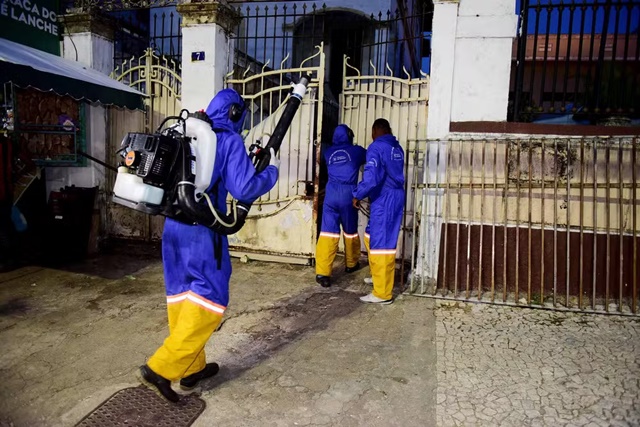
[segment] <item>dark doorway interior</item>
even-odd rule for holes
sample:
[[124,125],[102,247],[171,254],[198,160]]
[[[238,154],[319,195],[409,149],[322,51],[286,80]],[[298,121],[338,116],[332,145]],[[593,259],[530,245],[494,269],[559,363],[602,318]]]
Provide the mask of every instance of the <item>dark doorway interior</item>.
[[[321,153],[331,144],[332,137],[334,130],[339,123],[339,98],[342,91],[344,72],[348,75],[353,75],[357,72],[351,68],[344,69],[344,60],[345,56],[349,57],[349,63],[358,68],[362,62],[362,46],[371,42],[374,36],[373,28],[370,19],[356,13],[342,10],[338,11],[328,11],[308,17],[297,24],[294,33],[294,64],[298,64],[315,53],[316,47],[324,41],[325,65],[325,71],[321,144]],[[324,159],[320,158],[320,176],[314,175],[314,182],[318,180],[319,190],[317,196],[317,232],[319,235],[322,218],[322,208],[327,180],[327,171]],[[318,161],[314,152],[314,162]]]

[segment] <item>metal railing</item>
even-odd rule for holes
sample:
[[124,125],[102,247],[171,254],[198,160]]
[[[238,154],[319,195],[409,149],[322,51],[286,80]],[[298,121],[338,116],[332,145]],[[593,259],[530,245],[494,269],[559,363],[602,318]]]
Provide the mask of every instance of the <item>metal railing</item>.
[[582,124],[598,124],[610,122],[629,124],[640,117],[640,45],[638,41],[640,18],[640,0],[519,0],[520,14],[518,36],[514,43],[510,104],[510,117],[511,121]]
[[[325,5],[289,3],[282,4],[244,5],[236,9],[244,17],[234,32],[235,63],[229,66],[236,70],[236,77],[248,70],[256,73],[273,69],[299,67],[302,61],[312,56],[316,47],[322,43],[331,48],[328,81],[336,97],[340,90],[343,55],[350,57],[354,65],[361,69],[371,69],[378,74],[386,73],[385,64],[390,64],[396,76],[402,74],[404,66],[413,77],[420,77],[420,72],[425,70],[423,57],[430,55],[430,37],[433,6],[431,1],[415,0],[404,0],[399,2],[396,10],[370,14],[339,8],[330,8]],[[318,66],[316,62],[308,65]]]
[[182,47],[181,16],[172,8],[167,8],[167,10],[159,9],[134,10],[111,12],[108,13],[116,20],[116,29],[114,35],[114,65],[119,66],[124,62],[144,55],[148,48],[152,48],[156,55],[179,64],[182,59]]
[[427,144],[424,159],[425,171],[423,183],[417,186],[417,202],[422,206],[421,221],[414,227],[424,245],[419,247],[412,261],[416,272],[409,285],[413,294],[438,298],[567,310],[640,315],[638,291],[640,287],[638,250],[640,246],[640,209],[640,138],[544,138],[540,139],[495,139],[434,141]]

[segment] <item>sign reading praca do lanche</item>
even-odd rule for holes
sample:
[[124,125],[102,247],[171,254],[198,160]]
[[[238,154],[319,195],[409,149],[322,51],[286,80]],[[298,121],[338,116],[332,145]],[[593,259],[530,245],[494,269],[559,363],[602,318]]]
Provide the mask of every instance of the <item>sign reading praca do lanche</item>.
[[51,53],[59,55],[60,51],[60,39],[58,21],[58,0],[0,0],[0,34],[4,38]]

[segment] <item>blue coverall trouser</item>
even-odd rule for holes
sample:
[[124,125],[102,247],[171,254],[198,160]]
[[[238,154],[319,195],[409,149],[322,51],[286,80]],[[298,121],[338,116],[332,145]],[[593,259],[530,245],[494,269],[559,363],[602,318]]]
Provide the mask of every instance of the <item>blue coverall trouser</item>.
[[360,257],[360,241],[358,231],[358,211],[352,205],[352,193],[355,186],[346,184],[328,183],[326,189],[326,195],[323,207],[321,230],[316,249],[316,275],[331,277],[333,263],[338,250],[338,246],[342,227],[345,247],[345,263],[348,268],[356,266]]

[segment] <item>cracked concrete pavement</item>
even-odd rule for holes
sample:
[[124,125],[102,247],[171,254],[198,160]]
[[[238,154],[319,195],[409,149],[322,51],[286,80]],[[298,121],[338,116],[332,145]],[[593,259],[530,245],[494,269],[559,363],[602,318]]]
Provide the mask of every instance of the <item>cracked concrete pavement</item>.
[[[335,286],[326,290],[314,284],[314,270],[308,267],[252,262],[245,264],[235,261],[231,290],[231,303],[222,325],[207,345],[208,359],[220,362],[222,371],[198,390],[208,407],[193,425],[272,426],[316,425],[339,426],[556,426],[640,426],[640,323],[639,319],[507,308],[459,303],[435,303],[431,300],[402,295],[390,306],[362,305],[357,298],[370,290],[362,281],[368,268],[351,275],[337,274]],[[153,257],[130,263],[113,259],[105,264],[95,260],[72,272],[31,267],[0,275],[0,373],[4,381],[0,391],[0,426],[71,426],[116,391],[138,384],[133,373],[161,343],[167,331],[161,264]]]
[[[369,289],[362,282],[366,269],[338,280],[339,284],[327,290],[315,285],[313,268],[254,262],[244,264],[234,260],[230,305],[224,322],[207,345],[208,360],[220,362],[222,371],[198,390],[208,405],[194,426],[226,425],[243,426],[337,425],[346,426],[435,425],[435,319],[427,301],[401,296],[393,306],[366,306],[357,299]],[[0,359],[0,373],[4,381],[0,393],[0,425],[31,426],[71,426],[115,392],[123,388],[138,385],[134,372],[164,340],[167,329],[161,264],[156,261],[141,270],[116,279],[100,277],[95,269],[79,273],[31,267],[0,275],[0,339],[4,344]]]

